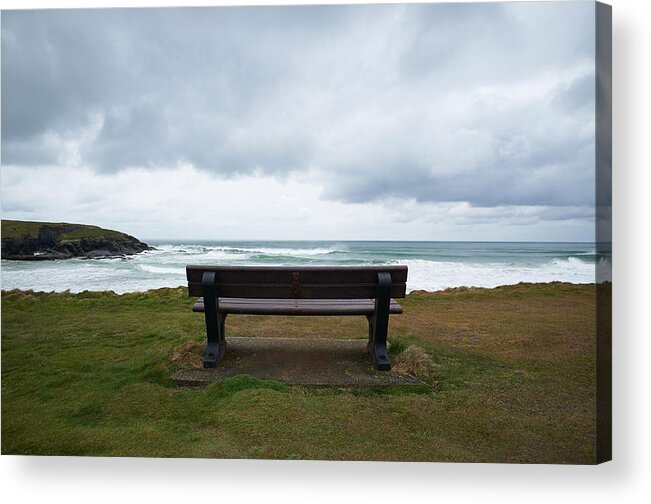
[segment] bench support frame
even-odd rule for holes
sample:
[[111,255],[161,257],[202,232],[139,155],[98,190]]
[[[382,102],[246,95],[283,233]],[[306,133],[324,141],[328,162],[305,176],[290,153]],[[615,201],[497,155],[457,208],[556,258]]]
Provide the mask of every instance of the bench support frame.
[[377,288],[373,315],[367,317],[369,324],[369,337],[367,350],[370,354],[376,369],[386,371],[391,369],[391,365],[387,350],[387,341],[389,317],[390,298],[391,288],[391,275],[387,272],[379,272],[377,275]]
[[224,355],[226,347],[225,338],[225,321],[226,315],[219,310],[217,305],[218,299],[216,280],[216,272],[203,272],[202,279],[202,287],[205,307],[204,309],[207,337],[207,343],[203,363],[205,368],[215,368]]
[[[387,371],[391,369],[391,365],[387,350],[387,340],[390,308],[392,279],[390,272],[378,272],[374,310],[372,315],[367,315],[369,326],[369,331],[367,351],[371,356],[375,369],[382,371]],[[205,271],[202,276],[202,290],[204,302],[204,310],[207,338],[207,343],[203,362],[204,368],[216,368],[218,363],[223,357],[226,351],[225,330],[225,324],[226,314],[219,309],[218,302],[219,297],[216,271]]]

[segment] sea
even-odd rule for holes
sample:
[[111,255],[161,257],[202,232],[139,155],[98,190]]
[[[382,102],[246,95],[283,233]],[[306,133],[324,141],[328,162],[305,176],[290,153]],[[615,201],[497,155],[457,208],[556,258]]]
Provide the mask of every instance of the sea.
[[431,242],[409,241],[188,241],[152,240],[147,242],[157,249],[136,255],[118,258],[56,260],[52,261],[1,261],[1,288],[5,290],[18,289],[40,291],[113,291],[117,294],[186,285],[185,268],[188,264],[245,265],[298,265],[302,266],[403,264],[408,266],[407,291],[421,290],[436,291],[451,287],[492,287],[528,282],[546,282],[595,283],[595,269],[609,270],[609,264],[598,263],[594,242]]

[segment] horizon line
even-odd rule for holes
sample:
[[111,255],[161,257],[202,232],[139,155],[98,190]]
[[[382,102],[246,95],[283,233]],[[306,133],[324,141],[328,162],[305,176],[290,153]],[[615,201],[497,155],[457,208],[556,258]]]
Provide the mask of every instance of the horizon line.
[[202,241],[225,242],[399,242],[432,243],[613,243],[594,240],[590,241],[582,240],[423,240],[401,239],[300,239],[271,239],[249,238],[227,238],[223,239],[207,238],[163,238],[143,237],[142,240],[147,241]]

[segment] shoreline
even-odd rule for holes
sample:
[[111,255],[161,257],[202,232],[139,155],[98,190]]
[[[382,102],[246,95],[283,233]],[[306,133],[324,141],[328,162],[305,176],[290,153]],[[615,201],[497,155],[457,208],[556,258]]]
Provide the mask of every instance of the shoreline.
[[[493,287],[469,286],[446,287],[442,289],[430,291],[422,289],[417,289],[410,291],[406,294],[407,297],[412,296],[460,292],[496,291],[510,288],[544,286],[585,286],[612,285],[612,281],[594,282],[586,282],[578,283],[563,281],[535,282],[523,282],[512,284],[504,284]],[[91,290],[73,291],[69,290],[55,291],[48,291],[17,288],[9,289],[1,288],[0,292],[4,295],[15,293],[30,294],[39,294],[60,295],[65,294],[73,296],[84,294],[123,296],[136,295],[142,296],[170,291],[185,290],[187,293],[187,285],[180,285],[175,287],[161,287],[144,290],[137,290],[118,293],[111,289],[105,290]]]

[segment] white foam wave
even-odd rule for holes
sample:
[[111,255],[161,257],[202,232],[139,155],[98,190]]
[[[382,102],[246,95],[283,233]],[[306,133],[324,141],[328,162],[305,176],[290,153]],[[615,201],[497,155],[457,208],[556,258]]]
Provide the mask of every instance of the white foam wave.
[[235,248],[223,247],[214,247],[198,245],[157,245],[157,250],[150,251],[146,254],[139,255],[138,258],[147,261],[151,256],[155,256],[157,262],[164,262],[168,261],[175,262],[193,260],[192,257],[208,261],[225,261],[246,259],[251,256],[248,254],[240,254],[234,253]]
[[293,257],[317,256],[329,254],[337,251],[336,250],[327,248],[290,248],[261,247],[257,248],[243,248],[235,249],[252,255],[288,256]]
[[256,247],[236,246],[220,245],[216,246],[196,245],[182,245],[165,244],[157,246],[158,251],[154,251],[162,254],[168,253],[194,255],[206,255],[212,258],[232,258],[235,256],[242,256],[249,257],[253,255],[287,256],[292,257],[299,257],[325,255],[338,251],[337,249],[324,247],[308,248],[270,247]]
[[164,267],[149,265],[142,264],[138,266],[142,271],[159,274],[170,274],[185,275],[185,268]]
[[606,258],[601,257],[596,266],[596,277],[598,282],[602,282],[607,281],[612,282],[612,265],[610,261]]
[[202,259],[209,260],[214,262],[219,261],[240,261],[248,259],[251,256],[247,254],[235,254],[221,250],[217,249],[210,249],[200,254]]
[[409,269],[407,285],[407,292],[418,290],[434,291],[452,287],[470,286],[491,288],[503,285],[516,284],[520,282],[542,282],[561,281],[575,283],[591,283],[595,281],[595,268],[593,264],[573,258],[565,260],[554,260],[546,264],[536,265],[493,263],[479,264],[424,260],[409,260],[399,261],[400,264],[406,264]]

